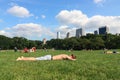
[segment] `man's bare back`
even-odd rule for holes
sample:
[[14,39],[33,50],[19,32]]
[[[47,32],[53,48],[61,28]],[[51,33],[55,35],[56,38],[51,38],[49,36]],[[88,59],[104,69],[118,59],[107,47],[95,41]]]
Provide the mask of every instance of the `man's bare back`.
[[59,54],[61,55],[56,55],[51,58],[54,60],[67,60],[65,59],[72,60],[76,60],[71,57],[73,56],[69,56],[65,54]]

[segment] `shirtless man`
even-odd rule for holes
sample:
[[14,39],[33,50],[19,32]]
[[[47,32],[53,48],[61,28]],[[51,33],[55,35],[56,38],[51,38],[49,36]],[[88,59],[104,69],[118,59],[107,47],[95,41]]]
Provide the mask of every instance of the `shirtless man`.
[[36,57],[25,57],[21,56],[23,57],[19,57],[15,60],[19,61],[20,60],[27,61],[31,61],[44,60],[76,60],[76,56],[73,55],[73,54],[69,56],[70,55],[62,54],[58,54],[60,55],[50,56],[52,55],[47,55],[39,57],[34,58]]

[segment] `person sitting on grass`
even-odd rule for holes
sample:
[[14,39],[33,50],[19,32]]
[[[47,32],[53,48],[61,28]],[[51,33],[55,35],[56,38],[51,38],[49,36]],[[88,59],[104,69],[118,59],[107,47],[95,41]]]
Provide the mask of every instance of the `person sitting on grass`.
[[28,53],[29,51],[27,47],[25,47],[23,51],[24,53]]
[[106,54],[114,54],[115,52],[115,54],[120,52],[114,51],[116,50],[112,51],[107,50],[103,52]]
[[39,57],[24,57],[22,56],[17,58],[16,61],[32,61],[45,60],[76,60],[76,55],[75,57],[72,53],[72,55],[60,54],[58,55],[53,56],[51,55],[47,55]]
[[29,48],[29,52],[36,52],[36,47],[32,47],[30,50]]

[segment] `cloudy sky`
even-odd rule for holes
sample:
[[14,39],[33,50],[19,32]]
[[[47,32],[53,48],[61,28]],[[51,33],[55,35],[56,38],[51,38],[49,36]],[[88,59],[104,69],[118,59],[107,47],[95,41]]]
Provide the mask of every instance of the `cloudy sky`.
[[109,31],[114,34],[116,33],[120,33],[120,0],[0,0],[0,35],[4,35],[8,37],[14,37],[16,36],[21,37],[25,37],[29,39],[36,40],[41,40],[44,38],[48,39],[49,40],[57,37],[57,32],[59,31],[61,34],[61,38],[65,38],[67,32],[70,32],[70,36],[75,36],[75,32],[77,28],[84,28],[85,32],[88,33],[94,32],[94,30],[98,30],[98,28],[105,25],[109,27]]

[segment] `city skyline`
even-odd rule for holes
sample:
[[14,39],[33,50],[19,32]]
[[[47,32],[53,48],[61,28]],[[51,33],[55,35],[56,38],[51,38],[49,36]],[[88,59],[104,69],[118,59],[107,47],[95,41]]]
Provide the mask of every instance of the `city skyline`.
[[0,35],[4,35],[8,37],[13,37],[17,36],[20,37],[24,37],[28,39],[35,40],[41,40],[44,38],[46,38],[48,40],[54,38],[56,38],[56,34],[57,32],[61,32],[60,36],[62,37],[60,38],[65,38],[66,36],[66,32],[70,32],[71,37],[72,36],[75,36],[76,30],[76,29],[80,28],[84,28],[86,31],[86,33],[90,33],[97,29],[101,26],[107,25],[109,28],[110,33],[115,34],[120,32],[120,17],[119,12],[120,7],[119,5],[120,1],[118,0],[73,0],[67,1],[69,0],[59,0],[61,1],[55,0],[50,0],[52,1],[46,0],[21,0],[0,0],[1,5],[0,6]]
[[[86,33],[84,29],[82,28],[80,28],[76,29],[75,35],[71,37],[77,37],[78,38],[82,36],[86,36],[88,34],[93,34],[97,35],[101,34],[105,34],[108,33],[106,34],[110,33],[109,30],[108,26],[102,26],[97,29],[99,30],[94,30],[94,32],[90,33]],[[70,38],[71,36],[70,37],[70,32],[67,32],[66,35],[65,39],[66,38]],[[57,39],[61,39],[60,34],[60,32],[57,32]],[[58,35],[58,33],[59,33],[59,34]],[[117,33],[116,32],[116,34],[117,34]],[[58,38],[58,36],[59,36],[59,37]]]

